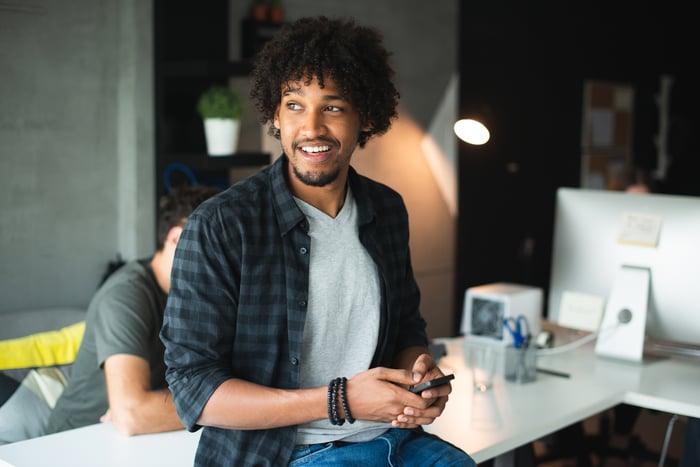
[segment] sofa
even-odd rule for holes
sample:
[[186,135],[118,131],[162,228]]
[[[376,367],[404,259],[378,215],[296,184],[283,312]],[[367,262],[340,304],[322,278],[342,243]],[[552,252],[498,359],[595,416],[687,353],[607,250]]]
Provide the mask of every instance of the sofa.
[[86,309],[67,307],[49,307],[41,309],[31,309],[0,313],[0,340],[15,338],[46,331],[56,330],[85,319]]
[[50,412],[67,383],[71,367],[82,339],[86,311],[78,308],[50,308],[0,313],[0,444],[18,441],[41,435]]

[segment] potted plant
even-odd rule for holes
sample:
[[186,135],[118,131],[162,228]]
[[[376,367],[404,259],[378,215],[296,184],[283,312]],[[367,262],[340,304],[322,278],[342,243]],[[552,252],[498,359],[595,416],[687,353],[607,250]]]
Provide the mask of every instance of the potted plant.
[[270,8],[266,0],[255,0],[252,4],[250,8],[250,14],[251,18],[257,22],[262,23],[267,22],[269,17],[269,10]]
[[243,110],[243,99],[229,87],[221,85],[212,85],[200,95],[197,104],[197,111],[203,119],[208,152],[209,156],[221,156],[233,154],[236,150],[240,126],[240,120]]
[[280,24],[284,22],[285,10],[282,4],[281,0],[271,0],[269,14],[269,18],[272,23]]

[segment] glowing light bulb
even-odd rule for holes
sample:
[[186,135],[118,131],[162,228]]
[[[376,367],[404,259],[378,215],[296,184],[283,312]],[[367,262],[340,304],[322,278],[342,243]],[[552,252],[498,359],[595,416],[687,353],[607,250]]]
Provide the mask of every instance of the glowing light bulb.
[[490,137],[490,132],[483,123],[473,119],[461,119],[455,123],[453,129],[456,135],[462,140],[470,144],[477,145],[482,145],[489,141]]

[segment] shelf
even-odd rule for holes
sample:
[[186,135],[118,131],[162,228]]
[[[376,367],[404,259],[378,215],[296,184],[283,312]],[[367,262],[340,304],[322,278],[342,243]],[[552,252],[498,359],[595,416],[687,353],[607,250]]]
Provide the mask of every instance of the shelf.
[[270,153],[254,152],[240,152],[229,156],[210,156],[204,153],[184,153],[176,154],[172,153],[167,155],[168,164],[178,163],[183,164],[194,170],[224,170],[234,167],[261,166],[270,165],[271,157]]
[[249,149],[229,156],[209,156],[206,152],[206,144],[202,121],[195,109],[201,92],[213,84],[236,86],[240,78],[249,78],[253,68],[251,61],[245,58],[238,60],[229,60],[230,13],[228,0],[207,0],[205,8],[193,8],[191,2],[184,0],[156,0],[154,4],[154,66],[155,104],[154,113],[156,137],[156,202],[173,187],[195,183],[225,188],[271,163],[271,154],[261,151],[255,141],[255,135],[249,132],[250,141],[242,147]]
[[271,157],[269,153],[250,152],[242,152],[229,156],[210,156],[204,153],[190,153],[168,154],[167,164],[165,160],[159,170],[158,192],[162,194],[172,187],[184,184],[193,184],[197,183],[214,186],[224,189],[247,175],[257,171],[271,163]]
[[245,61],[228,62],[224,61],[179,61],[177,62],[171,62],[159,63],[157,67],[158,71],[162,76],[173,77],[216,77],[245,76],[249,75],[252,70],[252,63]]

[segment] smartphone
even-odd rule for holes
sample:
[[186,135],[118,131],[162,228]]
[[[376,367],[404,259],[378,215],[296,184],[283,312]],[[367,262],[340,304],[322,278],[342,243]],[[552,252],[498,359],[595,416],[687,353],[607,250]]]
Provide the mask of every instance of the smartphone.
[[411,385],[408,389],[412,392],[418,394],[427,389],[439,386],[444,384],[454,379],[454,374],[450,374],[422,383],[416,386]]

